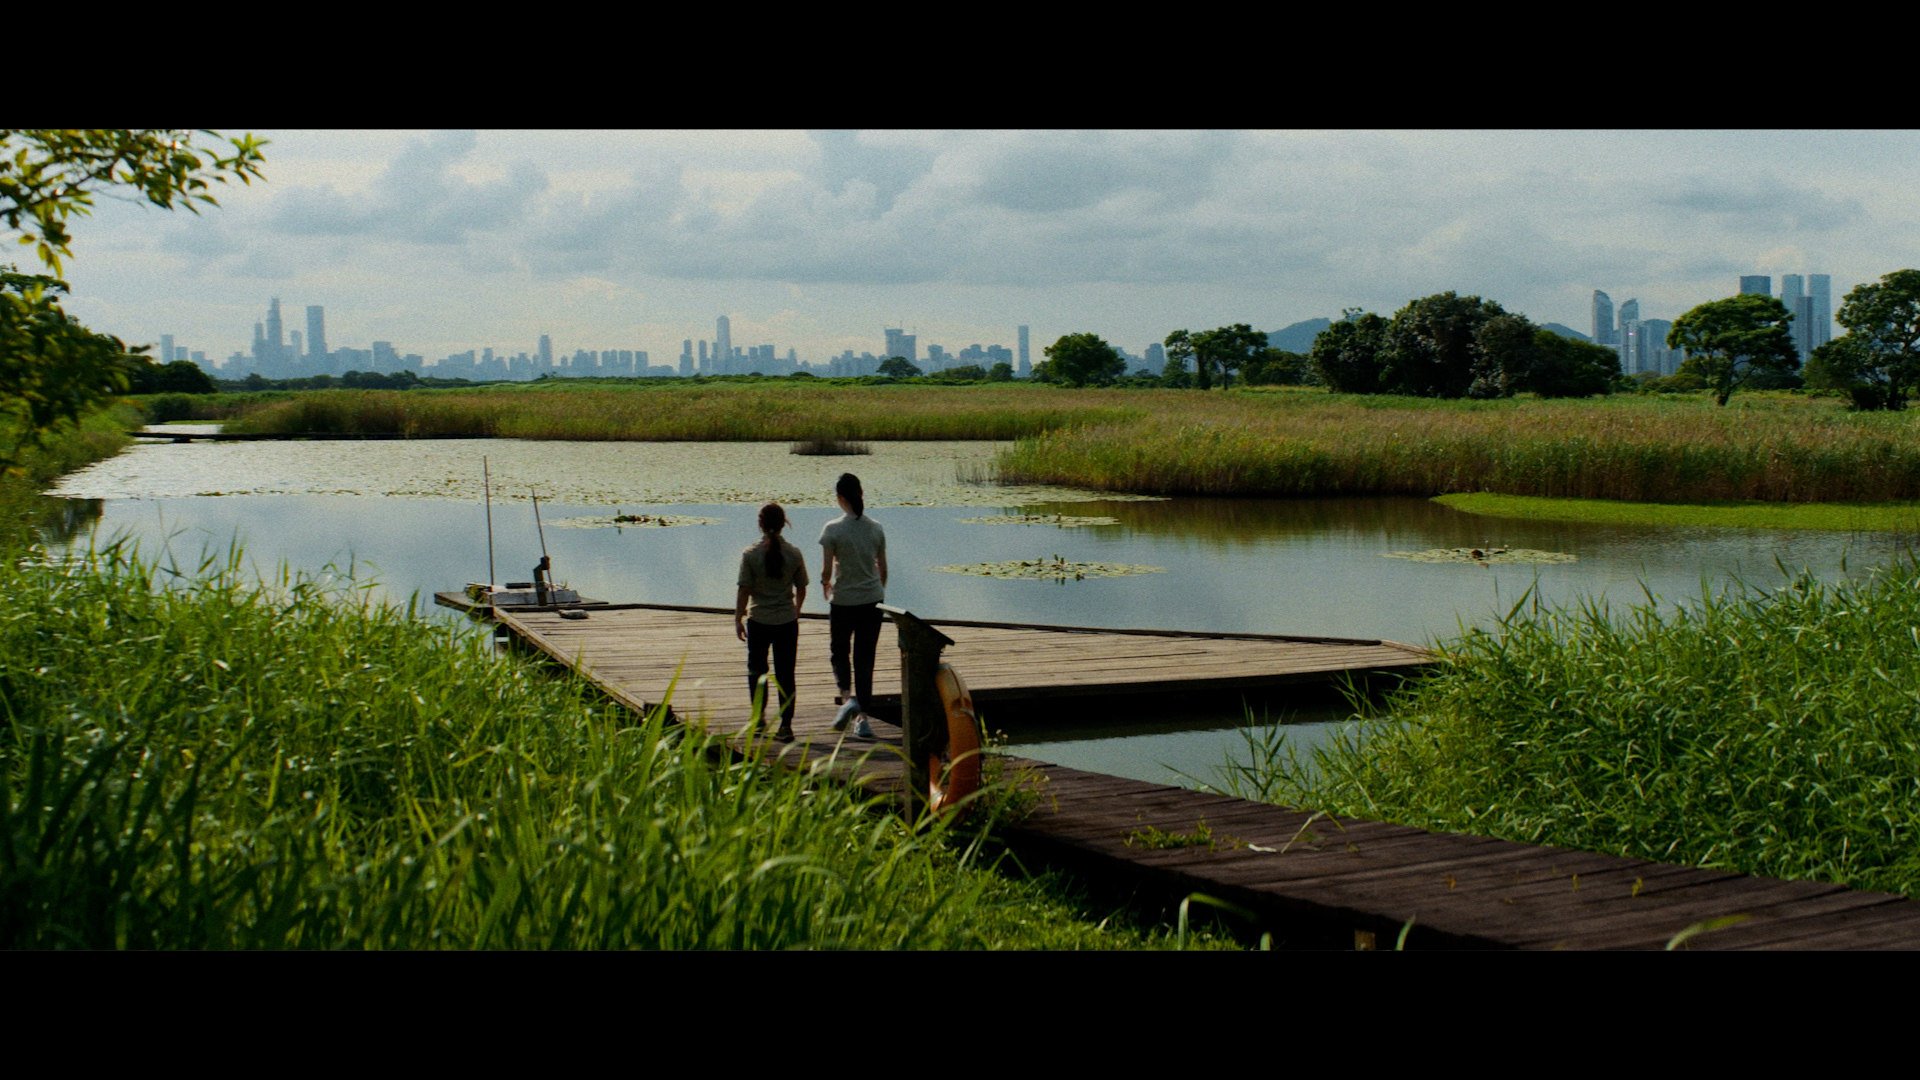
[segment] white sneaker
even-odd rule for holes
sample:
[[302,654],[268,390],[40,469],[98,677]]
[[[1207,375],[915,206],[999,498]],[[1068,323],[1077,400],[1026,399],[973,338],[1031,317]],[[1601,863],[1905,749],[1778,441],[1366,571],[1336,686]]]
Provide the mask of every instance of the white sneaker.
[[871,739],[875,736],[866,716],[861,714],[853,730],[854,735],[861,738]]
[[836,715],[831,726],[834,731],[840,731],[845,729],[850,721],[861,711],[857,700],[849,698]]

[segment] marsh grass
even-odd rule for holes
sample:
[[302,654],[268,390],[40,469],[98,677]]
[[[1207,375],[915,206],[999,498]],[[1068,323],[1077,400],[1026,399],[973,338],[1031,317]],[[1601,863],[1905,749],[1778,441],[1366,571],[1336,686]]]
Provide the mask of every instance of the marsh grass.
[[1910,416],[1849,413],[1831,400],[1755,395],[1721,409],[1699,399],[1626,397],[1592,401],[1445,402],[1293,392],[1282,393],[1154,395],[1151,415],[1136,419],[1090,422],[1023,438],[997,458],[1000,480],[1146,494],[1304,497],[1372,494],[1429,496],[1461,492],[1652,502],[1873,502],[1920,499],[1920,441]]
[[236,432],[391,433],[410,437],[489,436],[533,439],[622,441],[1005,440],[1080,423],[1118,420],[1142,414],[1141,402],[1094,391],[1057,391],[1045,386],[885,386],[778,380],[714,383],[668,380],[623,387],[566,384],[557,380],[532,386],[502,386],[481,390],[311,391],[257,407],[232,421],[227,429]]
[[254,403],[228,426],[235,431],[399,434],[416,437],[471,435],[537,439],[787,441],[976,439],[1019,440],[996,459],[995,478],[1008,483],[1057,485],[1132,494],[1256,496],[1433,495],[1464,492],[1666,503],[1813,502],[1865,503],[1920,499],[1920,441],[1912,415],[1851,413],[1835,400],[1782,394],[1745,394],[1723,409],[1702,396],[1662,395],[1573,401],[1509,400],[1479,402],[1337,395],[1315,390],[1203,393],[1161,390],[1072,390],[1042,385],[868,385],[849,382],[768,380],[725,382],[662,380],[628,386],[550,382],[475,390],[315,391]]
[[1561,612],[1523,601],[1492,632],[1471,632],[1449,646],[1443,667],[1388,704],[1377,718],[1303,761],[1276,739],[1255,745],[1255,764],[1237,771],[1231,786],[1248,797],[1430,828],[1910,894],[1920,892],[1920,569],[1910,562],[1837,586],[1794,576],[1775,589],[1737,587],[1664,615],[1651,602],[1620,611],[1589,605]]
[[239,552],[189,568],[157,567],[115,546],[68,560],[29,550],[0,564],[0,586],[10,598],[0,629],[0,948],[894,948],[1155,946],[1177,939],[1078,911],[1059,881],[997,875],[976,837],[906,825],[855,792],[717,752],[715,744],[654,714],[638,718],[599,699],[581,682],[488,650],[484,639],[369,600],[370,592],[288,575],[263,587],[242,573]]

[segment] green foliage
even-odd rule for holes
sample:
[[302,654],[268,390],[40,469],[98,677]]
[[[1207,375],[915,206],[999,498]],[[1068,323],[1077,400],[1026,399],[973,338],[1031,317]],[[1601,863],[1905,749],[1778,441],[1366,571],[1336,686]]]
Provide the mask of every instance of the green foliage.
[[130,393],[142,395],[157,394],[211,394],[217,392],[217,386],[212,377],[196,364],[186,360],[177,360],[163,365],[153,363],[149,358],[143,356],[137,357],[131,368],[128,389]]
[[[0,129],[0,216],[56,275],[71,249],[70,218],[88,214],[97,193],[126,188],[152,205],[197,212],[199,205],[215,205],[210,185],[235,180],[246,183],[260,176],[262,144],[250,136],[229,140],[230,148],[195,144],[196,137],[213,138],[212,133],[171,130],[68,130]],[[119,339],[91,332],[64,313],[50,295],[67,289],[57,278],[19,274],[10,267],[0,273],[0,416],[13,422],[0,425],[12,438],[0,448],[0,471],[17,472],[22,456],[113,394],[126,390],[138,362]]]
[[1194,360],[1200,372],[1199,382],[1202,389],[1211,384],[1211,373],[1219,372],[1222,387],[1230,387],[1233,373],[1250,365],[1256,365],[1265,360],[1268,349],[1266,335],[1252,329],[1249,324],[1241,323],[1192,334],[1189,338]]
[[1185,388],[1193,385],[1203,390],[1210,388],[1210,373],[1204,368],[1197,371],[1188,370],[1195,358],[1195,352],[1191,333],[1184,328],[1170,333],[1163,343],[1167,358],[1162,375],[1162,384],[1170,388]]
[[1321,380],[1333,391],[1342,393],[1367,394],[1384,392],[1384,383],[1387,321],[1379,316],[1356,308],[1343,311],[1343,317],[1316,336],[1308,355]]
[[1534,392],[1542,397],[1586,397],[1606,393],[1620,373],[1619,354],[1612,348],[1566,337],[1545,328],[1535,328],[1532,334],[1530,361],[1516,389]]
[[1004,361],[993,363],[987,371],[987,380],[994,382],[1005,382],[1012,381],[1015,377],[1015,372],[1012,365]]
[[1561,337],[1490,301],[1448,292],[1413,300],[1388,320],[1353,308],[1317,336],[1306,360],[1321,382],[1336,392],[1403,394],[1422,397],[1494,399],[1531,391],[1545,397],[1582,397],[1608,392],[1620,370],[1613,350]]
[[218,142],[215,132],[179,130],[50,130],[0,129],[0,216],[10,230],[21,231],[20,243],[34,247],[41,261],[57,274],[73,240],[66,228],[71,216],[88,214],[98,192],[126,188],[150,204],[166,209],[181,208],[197,213],[200,205],[217,205],[211,186],[236,180],[244,184],[261,177],[264,144],[250,135]]
[[126,388],[137,359],[119,339],[90,331],[66,314],[54,297],[67,287],[54,278],[16,273],[9,268],[0,271],[0,438],[0,472],[18,474],[23,457]]
[[890,378],[901,378],[918,376],[923,374],[922,370],[903,357],[889,357],[880,363],[877,369],[877,374]]
[[1098,386],[1109,385],[1125,374],[1125,362],[1115,349],[1096,334],[1081,333],[1063,336],[1043,350],[1047,358],[1049,380],[1069,386]]
[[1859,409],[1901,409],[1920,386],[1920,270],[1906,269],[1885,274],[1879,282],[1861,284],[1848,293],[1835,318],[1849,333],[1816,349],[1807,366],[1807,383],[1810,387],[1846,389]]
[[1499,304],[1473,296],[1462,297],[1450,291],[1414,300],[1395,314],[1387,327],[1382,387],[1388,392],[1427,397],[1465,397],[1478,381],[1482,388],[1481,397],[1504,396],[1511,391],[1502,372],[1504,358],[1492,350],[1511,344],[1530,343],[1530,339],[1508,323],[1500,324],[1512,331],[1483,339],[1482,334],[1490,322],[1507,314]]
[[1676,319],[1666,341],[1670,347],[1683,349],[1689,354],[1681,369],[1703,378],[1714,394],[1717,403],[1724,406],[1735,389],[1767,373],[1791,373],[1800,365],[1790,331],[1791,315],[1777,298],[1756,294],[1742,294],[1696,306]]
[[1590,605],[1565,613],[1522,602],[1492,633],[1472,633],[1449,646],[1445,666],[1398,699],[1363,733],[1316,755],[1315,768],[1303,769],[1276,746],[1266,762],[1241,777],[1243,788],[1289,804],[1439,829],[1782,877],[1826,880],[1858,888],[1920,893],[1920,627],[1920,568],[1908,564],[1836,586],[1796,577],[1774,590],[1744,590],[1708,597],[1677,613],[1661,614],[1652,603],[1621,611]]
[[36,555],[0,562],[0,588],[15,597],[0,625],[0,948],[1046,948],[1160,945],[1170,940],[1103,923],[1064,897],[1058,881],[1001,877],[982,845],[935,822],[915,831],[853,790],[755,760],[735,761],[713,743],[654,714],[637,718],[527,661],[492,654],[484,638],[293,578],[262,588],[231,563],[186,569],[183,579],[112,550],[71,563]]

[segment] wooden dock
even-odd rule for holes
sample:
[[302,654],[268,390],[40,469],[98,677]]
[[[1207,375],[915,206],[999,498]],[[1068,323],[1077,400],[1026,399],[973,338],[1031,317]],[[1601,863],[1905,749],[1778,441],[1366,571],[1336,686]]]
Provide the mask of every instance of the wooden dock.
[[[1920,948],[1920,905],[1901,897],[1812,882],[1794,882],[1323,815],[1015,759],[1013,765],[1040,796],[1036,812],[999,833],[1014,851],[1172,901],[1197,892],[1238,907],[1284,945],[1434,948],[1567,949],[1803,949]],[[1342,678],[1412,673],[1432,659],[1421,649],[1384,641],[1050,627],[929,620],[954,641],[945,656],[963,673],[983,714],[1024,701],[1068,710],[1076,697],[1098,710],[1151,709],[1155,694],[1260,691]],[[500,623],[525,643],[578,670],[610,696],[637,710],[670,700],[675,714],[740,742],[750,716],[744,660],[728,609],[612,604],[580,618],[549,611],[504,614]],[[864,740],[831,731],[833,680],[827,664],[823,615],[802,628],[794,744],[776,748],[781,762],[817,767],[880,791],[899,790],[905,774],[897,729],[882,725],[879,740]],[[881,643],[874,681],[898,701],[899,659],[889,627]]]
[[[956,642],[947,654],[963,674],[983,715],[999,705],[1162,694],[1247,693],[1339,678],[1413,672],[1432,661],[1426,650],[1389,641],[1245,634],[1095,629],[936,619],[932,623]],[[518,612],[502,617],[502,624],[540,651],[583,672],[620,701],[641,710],[666,700],[669,685],[676,716],[704,716],[717,731],[745,728],[750,716],[743,645],[736,640],[730,609],[657,605],[606,605],[577,620],[552,612]],[[826,653],[826,616],[806,614],[796,674],[796,731],[804,739],[829,735],[835,688]],[[891,628],[885,628],[875,667],[876,711],[885,716],[899,701],[900,663]]]

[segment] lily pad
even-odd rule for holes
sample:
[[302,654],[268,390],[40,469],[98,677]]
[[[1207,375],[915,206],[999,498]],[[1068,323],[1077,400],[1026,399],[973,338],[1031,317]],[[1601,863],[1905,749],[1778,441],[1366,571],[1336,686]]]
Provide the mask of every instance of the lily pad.
[[1482,548],[1455,548],[1383,553],[1385,557],[1425,563],[1488,564],[1564,564],[1579,561],[1573,554],[1520,548],[1490,547]]
[[1018,514],[1014,515],[996,515],[959,519],[959,523],[981,525],[1045,525],[1066,528],[1074,528],[1104,525],[1118,525],[1119,519],[1107,516],[1082,516],[1058,514]]
[[1140,565],[1072,561],[1056,556],[1050,558],[986,563],[939,566],[931,568],[936,572],[1011,579],[1048,580],[1059,582],[1105,577],[1116,577],[1165,572],[1163,567]]

